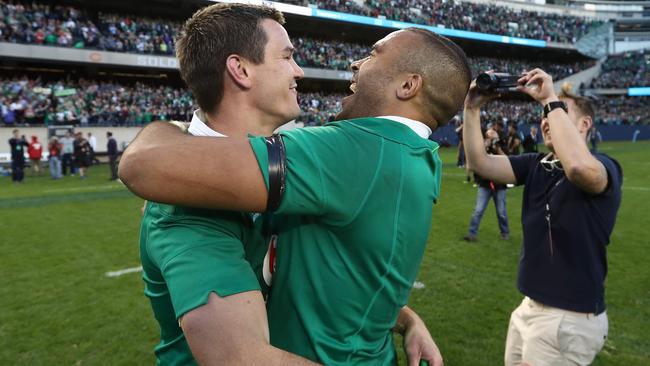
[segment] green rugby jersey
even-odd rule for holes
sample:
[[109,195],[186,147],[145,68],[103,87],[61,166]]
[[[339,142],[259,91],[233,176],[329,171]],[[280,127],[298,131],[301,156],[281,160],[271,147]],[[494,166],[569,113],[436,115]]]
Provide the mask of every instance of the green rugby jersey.
[[[161,330],[161,341],[155,348],[158,364],[165,365],[194,365],[195,362],[178,321],[182,315],[206,303],[211,291],[222,297],[242,292],[260,289],[257,278],[248,262],[259,256],[263,257],[265,246],[257,242],[262,240],[250,214],[176,206],[148,202],[142,219],[140,235],[140,253],[143,269],[143,279],[145,283],[145,295],[150,299],[154,314]],[[187,132],[200,136],[223,136],[206,125],[201,111],[196,111]],[[255,270],[261,273],[261,265]]]
[[[441,167],[437,144],[419,136],[407,126],[385,118],[365,118],[331,123],[324,127],[300,129],[282,133],[286,151],[286,190],[274,220],[278,236],[275,270],[267,303],[271,341],[274,346],[328,365],[388,365],[397,363],[391,332],[400,310],[406,303],[421,262],[431,222],[432,207],[439,194]],[[267,148],[262,138],[251,138],[251,144],[268,183],[268,159]]]
[[245,245],[251,245],[251,255],[262,246],[258,242],[261,238],[249,214],[175,206],[148,202],[142,219],[140,235],[140,253],[143,269],[143,278],[145,285],[145,294],[150,300],[154,315],[160,327],[161,340],[154,350],[159,365],[196,365],[178,320],[182,315],[206,303],[211,291],[222,297],[246,291],[260,290],[257,278],[245,256]]

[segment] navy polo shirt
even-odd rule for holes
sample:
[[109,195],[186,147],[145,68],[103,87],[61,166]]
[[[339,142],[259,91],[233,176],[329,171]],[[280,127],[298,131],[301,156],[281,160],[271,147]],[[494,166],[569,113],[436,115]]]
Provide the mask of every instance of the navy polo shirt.
[[617,161],[604,154],[593,154],[607,169],[608,185],[605,191],[598,195],[592,195],[581,190],[569,181],[562,170],[556,169],[548,173],[539,162],[546,154],[532,153],[509,157],[518,185],[524,184],[522,213],[523,243],[521,254],[518,279],[518,288],[525,295],[543,304],[567,310],[586,313],[600,313],[605,310],[604,283],[607,272],[606,251],[621,199],[622,170]]

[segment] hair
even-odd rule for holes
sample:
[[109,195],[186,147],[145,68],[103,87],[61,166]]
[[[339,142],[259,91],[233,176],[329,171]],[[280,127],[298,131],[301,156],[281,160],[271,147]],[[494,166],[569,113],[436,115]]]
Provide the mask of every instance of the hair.
[[562,89],[558,97],[561,99],[571,99],[574,103],[580,115],[590,117],[594,122],[595,118],[595,109],[592,101],[588,98],[571,93],[571,84],[566,83],[562,85]]
[[285,22],[282,13],[270,7],[241,4],[215,4],[199,10],[186,22],[180,35],[176,41],[176,54],[179,61],[181,76],[193,93],[200,108],[205,112],[210,113],[215,111],[223,98],[225,66],[227,58],[231,55],[236,54],[255,64],[264,63],[264,50],[268,39],[260,21],[271,19],[281,24]]
[[108,137],[111,137],[113,135],[112,132],[108,131],[107,134]]
[[425,104],[428,110],[426,112],[437,122],[438,126],[446,124],[453,116],[459,112],[463,104],[471,82],[471,72],[466,55],[460,47],[447,38],[425,29],[417,28],[407,28],[406,30],[420,35],[425,41],[416,49],[411,50],[402,60],[399,66],[402,71],[417,73],[423,78],[423,87]]

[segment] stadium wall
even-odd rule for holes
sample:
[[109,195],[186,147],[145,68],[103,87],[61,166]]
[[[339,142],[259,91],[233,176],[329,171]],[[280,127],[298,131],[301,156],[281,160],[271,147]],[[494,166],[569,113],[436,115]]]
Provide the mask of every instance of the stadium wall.
[[[140,130],[138,127],[75,127],[74,132],[82,132],[86,139],[88,131],[97,139],[97,153],[104,153],[107,151],[106,146],[107,145],[106,132],[111,131],[118,144],[118,149],[121,151],[132,141]],[[31,136],[37,136],[39,141],[44,145],[44,153],[46,152],[48,139],[48,127],[5,127],[0,129],[0,163],[7,163],[10,159],[10,149],[8,141],[12,136],[12,131],[17,128],[20,132],[20,134],[25,136],[28,141],[31,141]]]
[[[650,126],[646,125],[597,125],[597,128],[601,135],[603,141],[631,141],[637,132],[636,140],[650,140]],[[455,132],[455,126],[450,124],[436,130],[432,135],[431,139],[443,145],[447,143],[451,145],[458,145],[458,139]],[[529,134],[529,126],[527,125],[519,126],[518,130],[522,135]]]
[[[64,62],[71,63],[93,64],[111,66],[123,66],[141,68],[152,68],[172,70],[178,70],[178,60],[174,57],[151,55],[146,55],[90,50],[85,50],[70,48],[26,45],[0,42],[0,56],[21,59]],[[305,78],[332,80],[350,80],[352,77],[352,73],[348,71],[332,70],[304,67]]]

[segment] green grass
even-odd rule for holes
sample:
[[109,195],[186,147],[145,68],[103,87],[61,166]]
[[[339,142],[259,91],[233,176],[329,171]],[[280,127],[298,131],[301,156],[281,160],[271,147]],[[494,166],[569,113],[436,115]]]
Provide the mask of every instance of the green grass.
[[[158,339],[158,330],[145,297],[140,275],[135,273],[113,278],[105,277],[106,272],[139,265],[137,241],[141,201],[128,193],[119,183],[109,182],[107,166],[91,167],[89,179],[82,181],[73,176],[55,182],[46,177],[26,177],[25,184],[13,185],[8,177],[0,177],[0,357],[0,365],[129,365],[154,363],[152,349]],[[446,365],[501,365],[509,314],[522,299],[515,286],[521,235],[520,223],[521,188],[508,190],[508,208],[512,239],[500,241],[493,205],[488,207],[479,231],[479,242],[470,245],[460,239],[466,232],[475,197],[475,188],[463,183],[463,170],[454,167],[455,148],[441,151],[445,162],[442,197],[434,211],[433,228],[419,277],[426,287],[412,292],[410,304],[426,321],[444,356]],[[603,150],[621,161],[625,175],[624,196],[609,251],[609,273],[607,283],[607,296],[610,331],[608,343],[594,365],[650,365],[650,338],[647,333],[650,322],[650,279],[649,222],[645,211],[650,203],[650,143],[603,143]]]

